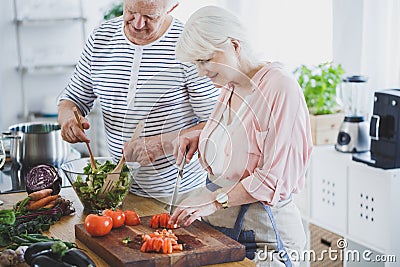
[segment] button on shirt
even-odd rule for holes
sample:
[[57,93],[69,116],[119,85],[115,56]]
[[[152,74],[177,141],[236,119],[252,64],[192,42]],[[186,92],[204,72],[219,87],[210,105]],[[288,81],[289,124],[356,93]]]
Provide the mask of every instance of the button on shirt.
[[[92,108],[95,98],[99,99],[101,109],[104,122],[106,142],[110,153],[116,160],[121,157],[123,144],[130,139],[135,128],[140,120],[145,120],[145,127],[141,136],[152,136],[170,132],[194,126],[200,122],[207,121],[212,111],[219,92],[207,78],[199,77],[195,65],[178,62],[175,55],[176,43],[183,29],[183,24],[175,18],[169,28],[161,38],[150,44],[142,46],[136,45],[128,40],[124,34],[122,16],[105,22],[93,31],[89,38],[69,84],[59,98],[73,101],[86,116]],[[131,187],[131,191],[142,196],[162,197],[172,194],[178,170],[174,167],[175,159],[171,154],[157,159],[152,165],[142,166]],[[179,192],[185,192],[204,184],[206,175],[195,157],[185,168]]]

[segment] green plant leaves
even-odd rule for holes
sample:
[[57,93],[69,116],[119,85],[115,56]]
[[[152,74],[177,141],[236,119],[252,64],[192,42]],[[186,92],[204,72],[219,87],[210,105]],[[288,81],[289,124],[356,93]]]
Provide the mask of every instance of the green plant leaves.
[[302,65],[294,71],[294,73],[299,83],[303,90],[306,102],[310,113],[316,115],[337,113],[338,107],[336,100],[336,89],[343,79],[341,78],[345,71],[340,64],[335,65],[331,62],[325,62],[327,63],[322,63],[316,66],[308,67],[306,65]]
[[121,16],[123,13],[123,5],[122,1],[119,3],[114,3],[112,7],[108,10],[105,12],[104,17],[103,15],[104,20],[108,20],[113,18]]

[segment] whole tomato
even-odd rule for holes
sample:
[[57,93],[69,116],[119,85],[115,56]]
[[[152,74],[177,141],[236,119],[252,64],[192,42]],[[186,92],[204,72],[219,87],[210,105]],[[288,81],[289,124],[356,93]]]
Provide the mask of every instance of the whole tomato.
[[93,214],[89,214],[85,219],[84,225],[87,232],[92,236],[102,236],[106,235],[111,231],[113,224],[112,218],[108,216],[104,216]]
[[124,224],[125,220],[125,216],[124,212],[118,209],[114,210],[109,209],[105,209],[102,213],[104,215],[108,216],[112,218],[113,224],[112,228],[118,228],[122,226]]
[[125,224],[130,226],[139,225],[140,223],[140,218],[136,212],[132,210],[126,210],[125,212],[124,210],[125,216]]

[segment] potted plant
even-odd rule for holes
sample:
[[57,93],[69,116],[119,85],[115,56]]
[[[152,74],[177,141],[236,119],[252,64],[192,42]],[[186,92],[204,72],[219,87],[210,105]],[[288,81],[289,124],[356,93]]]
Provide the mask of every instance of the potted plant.
[[118,3],[113,3],[113,4],[110,9],[109,9],[105,12],[103,17],[105,21],[122,15],[123,13],[123,5],[122,1]]
[[326,62],[310,67],[302,65],[294,71],[298,81],[303,90],[305,98],[310,114],[313,141],[315,145],[324,144],[332,144],[336,143],[339,128],[343,119],[344,115],[341,111],[341,109],[336,100],[337,95],[336,94],[337,88],[342,81],[342,76],[345,72],[341,65],[330,62]]

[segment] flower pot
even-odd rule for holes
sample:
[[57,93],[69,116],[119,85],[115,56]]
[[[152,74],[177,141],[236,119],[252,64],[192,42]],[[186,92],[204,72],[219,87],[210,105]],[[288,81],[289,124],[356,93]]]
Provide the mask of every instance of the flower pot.
[[319,145],[336,144],[339,131],[339,129],[343,121],[344,117],[344,113],[334,113],[336,114],[316,115],[310,115],[310,120],[312,133],[313,145]]

